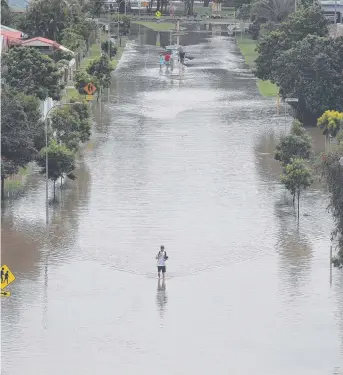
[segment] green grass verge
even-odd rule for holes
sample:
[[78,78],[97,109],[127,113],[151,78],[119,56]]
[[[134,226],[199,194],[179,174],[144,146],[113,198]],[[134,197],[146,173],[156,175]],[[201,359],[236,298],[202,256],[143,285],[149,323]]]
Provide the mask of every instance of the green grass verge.
[[154,31],[159,31],[163,32],[164,31],[168,31],[175,30],[175,24],[170,22],[164,22],[158,23],[151,21],[133,21],[132,23],[141,25],[146,27]]
[[[257,53],[255,49],[258,42],[245,35],[242,39],[239,35],[237,38],[237,43],[244,58],[246,62],[250,69],[254,69],[255,65],[255,60],[257,57]],[[258,80],[257,83],[258,88],[262,96],[269,97],[274,97],[278,95],[279,91],[278,87],[274,84],[269,81]]]
[[88,56],[86,57],[81,61],[80,68],[81,71],[85,71],[90,62],[101,55],[101,48],[100,43],[95,43],[90,47]]
[[10,178],[5,179],[4,184],[5,191],[9,191],[12,192],[20,189],[24,186],[27,175],[30,173],[32,168],[30,166],[26,166],[28,167],[20,168],[17,174],[9,177]]
[[[100,56],[101,54],[101,47],[99,43],[96,43],[91,46],[89,51],[89,55],[83,59],[80,65],[80,70],[85,71],[90,61]],[[73,87],[66,87],[63,97],[63,101],[68,102],[72,99],[79,100],[81,101],[85,99],[85,95],[80,95],[77,90]],[[111,65],[115,70],[118,64],[118,63],[122,56],[124,51],[127,38],[122,36],[122,46],[118,47],[117,54],[111,61]],[[108,37],[106,34],[101,34],[101,41],[106,41]]]

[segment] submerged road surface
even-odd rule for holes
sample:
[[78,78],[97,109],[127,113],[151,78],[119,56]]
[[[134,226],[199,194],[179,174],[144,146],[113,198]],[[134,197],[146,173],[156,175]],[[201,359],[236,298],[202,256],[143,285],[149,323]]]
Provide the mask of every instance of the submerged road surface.
[[[95,121],[93,138],[85,150],[78,167],[78,179],[61,192],[59,204],[51,206],[49,233],[44,232],[44,181],[33,177],[24,196],[7,203],[3,211],[2,246],[2,262],[8,265],[18,278],[11,286],[12,296],[2,300],[2,375],[111,375],[116,374],[141,375],[248,375],[321,375],[343,374],[343,274],[335,270],[330,288],[328,271],[330,235],[333,226],[324,192],[315,186],[301,199],[301,223],[297,226],[293,210],[279,181],[280,170],[273,158],[275,140],[284,130],[284,120],[275,119],[275,101],[260,98],[253,78],[246,69],[234,42],[227,37],[190,33],[185,38],[187,49],[195,57],[193,65],[184,69],[181,79],[177,68],[171,76],[158,68],[158,47],[130,43],[118,68],[111,92],[98,107],[93,102]],[[169,257],[166,284],[158,283],[154,258],[161,244],[165,245]]]

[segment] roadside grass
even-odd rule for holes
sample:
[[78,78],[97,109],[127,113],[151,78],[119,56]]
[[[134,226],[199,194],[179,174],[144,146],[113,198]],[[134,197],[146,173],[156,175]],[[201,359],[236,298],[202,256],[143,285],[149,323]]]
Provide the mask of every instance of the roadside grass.
[[[237,37],[237,44],[242,54],[245,59],[246,63],[252,71],[255,67],[255,60],[258,54],[255,50],[257,43],[257,41],[250,38],[249,36],[245,35],[242,39]],[[274,84],[269,81],[257,80],[257,86],[262,96],[269,97],[276,97],[279,92],[278,86]]]
[[5,191],[10,192],[12,192],[20,189],[24,186],[26,178],[31,171],[32,170],[32,166],[28,165],[28,166],[19,169],[18,173],[5,179],[4,184]]
[[[90,47],[88,56],[84,58],[81,62],[80,67],[80,71],[85,71],[88,66],[90,62],[101,55],[101,46],[99,43],[95,43]],[[81,101],[85,100],[85,95],[79,94],[76,88],[70,86],[66,88],[63,96],[63,100],[68,102],[73,99],[78,100],[76,101]],[[123,54],[125,47],[123,46],[126,42],[126,38],[122,37],[122,46],[117,48],[117,53],[114,59],[111,60],[111,65],[115,70],[119,61]],[[108,37],[106,34],[101,34],[101,42],[106,41]]]
[[154,31],[160,31],[162,32],[171,31],[175,29],[175,24],[170,22],[162,22],[158,23],[150,21],[133,21],[132,23],[141,25],[146,27]]

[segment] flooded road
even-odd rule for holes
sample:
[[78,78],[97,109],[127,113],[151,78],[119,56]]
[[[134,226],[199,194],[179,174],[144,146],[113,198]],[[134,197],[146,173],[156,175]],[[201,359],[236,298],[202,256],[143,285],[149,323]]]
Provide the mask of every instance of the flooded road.
[[[181,42],[194,57],[195,64],[186,68],[181,77],[177,68],[172,75],[159,72],[155,32],[129,44],[119,65],[109,96],[98,106],[94,103],[94,135],[80,159],[77,173],[78,179],[62,191],[61,204],[51,206],[51,222],[47,233],[45,228],[44,181],[33,179],[22,197],[8,202],[3,210],[2,245],[2,262],[8,265],[17,276],[10,298],[2,299],[2,375],[147,374],[183,375],[234,374],[320,375],[343,374],[343,273],[334,270],[332,287],[328,272],[330,235],[333,226],[324,192],[315,186],[301,200],[301,222],[298,228],[293,210],[279,181],[280,170],[273,157],[275,141],[284,130],[284,119],[275,119],[275,100],[261,98],[234,42],[227,37],[202,33],[188,33]],[[161,244],[165,245],[169,257],[166,284],[158,283],[154,258]]]

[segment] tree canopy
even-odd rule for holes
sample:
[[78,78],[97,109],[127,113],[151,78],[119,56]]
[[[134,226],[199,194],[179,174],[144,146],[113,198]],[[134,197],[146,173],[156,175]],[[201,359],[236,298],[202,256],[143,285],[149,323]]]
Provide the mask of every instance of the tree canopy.
[[1,0],[1,24],[6,26],[10,26],[12,21],[12,17],[9,5],[7,0]]
[[106,54],[102,54],[100,57],[90,62],[90,63],[86,70],[89,75],[95,77],[96,81],[95,85],[98,89],[99,95],[103,88],[109,87],[111,80],[111,73],[114,69],[111,64],[109,56]]
[[328,23],[319,5],[312,5],[308,7],[303,6],[298,11],[291,15],[287,21],[280,24],[278,28],[261,38],[257,47],[258,56],[256,60],[256,74],[258,78],[278,84],[281,97],[295,97],[299,99],[298,104],[291,104],[296,110],[296,117],[305,123],[315,123],[318,117],[325,111],[329,109],[342,110],[343,104],[343,77],[342,73],[343,59],[343,37],[332,39],[328,37]]
[[300,41],[292,48],[282,53],[276,61],[276,68],[279,74],[274,81],[280,86],[280,94],[284,97],[295,97],[299,99],[297,107],[298,111],[298,117],[305,122],[310,122],[315,123],[317,118],[325,111],[332,108],[336,110],[343,111],[343,76],[342,72],[343,60],[343,37],[333,40],[312,35],[308,35],[304,40]]
[[61,91],[63,87],[60,83],[60,79],[62,74],[52,59],[48,56],[41,54],[36,48],[17,47],[9,50],[4,57],[7,71],[3,75],[8,85],[13,88],[25,94],[37,96],[39,99],[44,100],[49,97],[53,98],[55,100],[59,100]]
[[2,122],[1,143],[1,156],[2,160],[1,175],[2,181],[8,176],[17,173],[20,167],[24,167],[28,163],[33,161],[38,152],[35,143],[35,139],[42,129],[42,124],[40,120],[39,104],[36,98],[23,95],[16,92],[7,87],[3,87],[1,95],[1,118]]
[[40,173],[45,174],[46,172],[46,150],[48,155],[48,175],[49,179],[55,181],[64,175],[70,175],[75,168],[75,153],[71,150],[64,144],[58,144],[56,140],[52,140],[49,145],[47,149],[43,148],[40,152],[39,156],[37,160],[38,165],[42,168]]
[[294,197],[297,196],[298,208],[298,219],[299,221],[300,200],[300,196],[301,192],[311,186],[312,182],[311,172],[309,168],[307,168],[305,164],[303,159],[295,158],[290,160],[290,163],[286,165],[284,173],[281,177],[281,181],[285,186],[288,191],[292,194],[294,201]]

